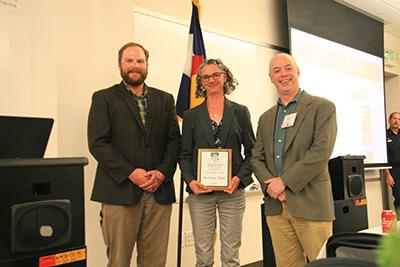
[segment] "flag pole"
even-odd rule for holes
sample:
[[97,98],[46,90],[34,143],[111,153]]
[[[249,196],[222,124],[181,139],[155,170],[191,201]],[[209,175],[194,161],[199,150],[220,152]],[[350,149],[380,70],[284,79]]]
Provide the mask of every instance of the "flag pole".
[[177,261],[177,267],[181,267],[181,263],[182,245],[182,235],[183,215],[183,196],[184,184],[183,179],[181,176],[180,185],[179,203],[179,207],[178,226],[178,242]]
[[[189,32],[188,51],[186,62],[179,89],[176,107],[178,118],[181,122],[183,119],[183,112],[200,104],[204,99],[195,98],[196,82],[196,76],[197,70],[200,65],[206,58],[205,49],[200,25],[199,21],[200,5],[199,0],[192,0],[192,14]],[[184,181],[181,174],[179,200],[178,231],[177,258],[177,267],[181,267],[182,249],[182,235],[183,215],[184,193]]]

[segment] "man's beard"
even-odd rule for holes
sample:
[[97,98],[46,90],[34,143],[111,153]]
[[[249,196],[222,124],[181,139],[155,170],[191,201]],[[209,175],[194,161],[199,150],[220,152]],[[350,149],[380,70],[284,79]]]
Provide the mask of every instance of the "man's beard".
[[[136,87],[142,84],[145,80],[147,76],[147,71],[135,71],[131,70],[126,72],[121,70],[120,73],[121,76],[124,82],[129,85],[133,87]],[[139,78],[135,79],[133,79],[130,77],[129,76],[130,73],[134,73],[132,72],[139,74]]]

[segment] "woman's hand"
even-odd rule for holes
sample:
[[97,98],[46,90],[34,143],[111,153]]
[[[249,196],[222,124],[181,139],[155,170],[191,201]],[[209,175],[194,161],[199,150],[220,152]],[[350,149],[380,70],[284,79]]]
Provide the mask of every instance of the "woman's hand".
[[200,183],[196,180],[194,180],[189,183],[189,186],[192,192],[196,195],[207,193],[213,192],[211,191],[213,190],[206,187],[206,186]]
[[233,178],[232,176],[232,180],[230,185],[229,188],[224,190],[224,192],[228,193],[229,194],[233,194],[237,189],[240,183],[240,178],[238,176],[234,176]]

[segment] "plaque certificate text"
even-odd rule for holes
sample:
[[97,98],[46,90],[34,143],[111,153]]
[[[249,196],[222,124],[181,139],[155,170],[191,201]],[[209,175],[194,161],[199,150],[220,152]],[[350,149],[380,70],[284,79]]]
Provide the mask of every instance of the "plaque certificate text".
[[228,189],[231,181],[231,171],[232,153],[231,149],[199,149],[198,154],[198,176],[197,178],[200,183],[214,190],[221,190]]

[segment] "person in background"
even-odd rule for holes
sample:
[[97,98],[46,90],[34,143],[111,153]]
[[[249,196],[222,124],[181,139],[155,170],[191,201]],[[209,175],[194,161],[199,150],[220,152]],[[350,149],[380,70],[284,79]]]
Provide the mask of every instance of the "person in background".
[[108,266],[130,267],[131,257],[135,244],[137,244],[137,267],[160,267],[165,266],[167,252],[172,204],[175,200],[175,196],[173,180],[180,149],[180,133],[175,111],[174,99],[172,95],[147,85],[145,81],[148,71],[148,63],[149,53],[142,45],[133,42],[125,44],[119,51],[118,62],[122,82],[94,93],[88,119],[88,142],[90,152],[98,162],[91,200],[101,202],[100,222],[104,240],[107,248]]
[[[242,221],[246,203],[244,192],[244,188],[253,182],[250,161],[251,150],[255,139],[250,118],[250,114],[247,107],[229,100],[225,96],[233,91],[237,84],[230,70],[218,59],[207,59],[199,68],[197,74],[197,84],[196,95],[206,99],[202,104],[184,113],[183,120],[180,165],[182,176],[187,185],[187,190],[189,194],[189,207],[193,230],[196,255],[196,266],[214,266],[214,234],[216,226],[216,212],[218,211],[220,225],[221,257],[222,267],[240,266],[239,259],[239,249],[241,245]],[[222,191],[214,191],[197,181],[198,165],[198,148],[232,148],[232,180],[229,188]]]
[[269,77],[276,88],[279,96],[277,104],[262,114],[259,120],[256,141],[252,153],[252,161],[253,170],[261,185],[265,198],[265,211],[267,224],[270,230],[271,238],[274,250],[277,267],[303,267],[309,261],[316,259],[320,249],[332,232],[332,221],[334,217],[334,209],[330,178],[328,170],[328,162],[334,146],[337,130],[335,105],[324,98],[313,96],[300,89],[298,81],[300,72],[293,57],[281,52],[272,58],[269,65]]
[[387,169],[384,170],[385,175],[387,184],[392,188],[392,192],[394,199],[394,206],[397,212],[399,218],[400,202],[400,136],[399,132],[400,124],[400,112],[392,112],[389,117],[389,127],[387,130],[387,148],[388,162],[391,166],[393,168],[389,170]]

